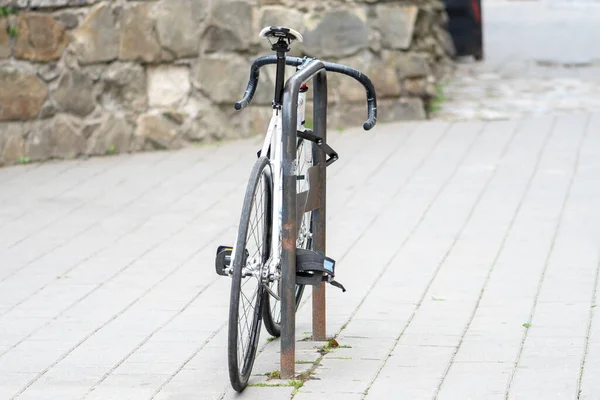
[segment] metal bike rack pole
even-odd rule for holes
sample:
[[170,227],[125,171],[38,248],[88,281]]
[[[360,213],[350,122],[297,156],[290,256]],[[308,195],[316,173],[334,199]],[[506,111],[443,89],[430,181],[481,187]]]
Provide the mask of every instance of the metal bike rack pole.
[[[313,144],[313,156],[314,164],[319,166],[318,193],[319,203],[319,207],[313,211],[313,250],[326,254],[326,154]],[[326,72],[322,69],[313,80],[314,90],[313,133],[320,138],[326,143],[327,111],[327,81]],[[319,286],[313,286],[312,305],[312,339],[318,341],[326,341],[326,285],[323,281]]]
[[[282,167],[283,194],[282,213],[282,271],[281,310],[282,314],[281,327],[281,365],[280,372],[283,379],[293,378],[295,374],[295,291],[297,223],[296,216],[296,176],[295,172],[297,137],[297,108],[300,86],[321,71],[325,74],[324,64],[318,60],[314,60],[295,73],[286,83],[284,91],[282,112],[283,120],[282,132],[283,136]],[[321,83],[325,82],[324,78]]]

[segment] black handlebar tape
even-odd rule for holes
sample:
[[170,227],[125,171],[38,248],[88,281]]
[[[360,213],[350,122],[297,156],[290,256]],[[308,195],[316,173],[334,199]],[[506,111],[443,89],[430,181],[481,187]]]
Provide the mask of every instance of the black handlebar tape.
[[[263,66],[277,63],[277,59],[276,55],[267,56],[261,57],[255,60],[251,67],[248,85],[242,99],[234,104],[235,110],[240,110],[246,107],[252,100],[257,89],[260,72],[259,71]],[[295,57],[286,57],[286,65],[297,66],[302,65],[303,59]]]
[[371,130],[375,125],[377,121],[377,109],[376,94],[374,86],[369,78],[359,71],[347,66],[328,62],[324,62],[325,69],[328,71],[339,73],[349,76],[360,82],[366,90],[367,94],[368,120],[362,125],[365,130]]
[[372,99],[368,99],[367,104],[368,102],[368,119],[363,125],[363,129],[368,131],[369,130],[373,128],[376,124],[377,120],[377,111],[376,100],[377,99],[373,98]]

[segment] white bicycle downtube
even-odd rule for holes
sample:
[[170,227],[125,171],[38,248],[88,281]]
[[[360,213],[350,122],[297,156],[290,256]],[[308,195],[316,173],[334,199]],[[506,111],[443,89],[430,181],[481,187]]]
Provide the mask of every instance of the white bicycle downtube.
[[281,252],[282,250],[280,237],[282,228],[282,210],[283,190],[282,179],[283,175],[282,154],[282,115],[281,110],[275,110],[278,111],[274,116],[276,121],[275,128],[272,135],[271,142],[271,148],[272,152],[271,163],[273,175],[273,212],[272,219],[273,223],[272,230],[272,261],[269,267],[270,272],[275,272],[275,268],[281,263]]

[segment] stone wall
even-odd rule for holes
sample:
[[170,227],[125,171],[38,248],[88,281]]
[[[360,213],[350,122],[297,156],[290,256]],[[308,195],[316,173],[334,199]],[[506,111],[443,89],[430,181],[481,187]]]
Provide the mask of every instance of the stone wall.
[[[293,27],[304,34],[306,43],[294,45],[293,55],[309,55],[343,63],[362,70],[372,78],[379,97],[381,121],[426,118],[427,100],[435,94],[434,83],[449,64],[447,56],[453,49],[444,27],[446,22],[443,7],[438,0],[364,1],[336,0],[165,0],[143,1],[113,0],[0,0],[0,165],[39,160],[179,147],[191,143],[262,133],[270,116],[274,70],[261,74],[261,85],[252,106],[238,113],[231,106],[243,94],[251,61],[258,56],[271,53],[267,43],[256,35],[262,26],[277,24]],[[349,78],[329,75],[330,125],[336,127],[359,124],[366,118],[365,94],[361,86]]]

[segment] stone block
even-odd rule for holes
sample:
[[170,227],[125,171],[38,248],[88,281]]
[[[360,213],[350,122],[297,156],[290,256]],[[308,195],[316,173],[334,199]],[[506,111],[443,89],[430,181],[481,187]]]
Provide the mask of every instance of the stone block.
[[78,61],[82,64],[85,64],[110,61],[116,59],[119,55],[119,32],[116,25],[116,19],[113,13],[112,7],[107,3],[103,2],[93,7],[80,27],[72,33],[73,37],[73,44]]
[[97,2],[100,0],[29,0],[29,6],[33,8],[50,8],[70,6],[80,6],[89,5]]
[[48,61],[60,58],[68,42],[68,39],[64,27],[49,14],[33,13],[23,13],[18,16],[17,27],[17,33],[13,49],[13,55],[19,59],[25,59],[33,61]]
[[182,134],[185,139],[194,142],[199,142],[211,139],[219,139],[224,137],[227,126],[227,120],[218,108],[212,105],[208,99],[192,97],[188,100],[186,104],[182,109],[187,117],[182,126]]
[[436,93],[436,89],[432,82],[425,78],[414,78],[410,79],[405,79],[403,82],[403,94],[410,97],[414,97],[429,98],[435,97]]
[[[349,58],[340,60],[340,63],[349,66],[365,73],[371,80],[376,90],[378,99],[381,98],[399,96],[401,92],[401,87],[396,74],[396,60],[393,52],[382,52],[380,56],[375,55],[368,51],[364,51],[357,55]],[[329,75],[332,87],[338,86],[340,101],[347,102],[364,103],[366,100],[366,92],[363,86],[350,77],[339,75]]]
[[115,110],[124,109],[130,111],[142,111],[146,109],[148,103],[146,74],[143,67],[134,63],[126,63],[118,62],[110,65],[104,72],[101,79],[102,79],[104,86],[103,92],[100,100],[104,108],[110,110]]
[[157,62],[161,60],[161,47],[156,37],[155,30],[155,23],[152,17],[152,10],[153,4],[149,3],[136,3],[126,5],[122,11],[119,50],[119,58],[122,60],[128,60],[149,63]]
[[39,119],[45,119],[53,117],[55,114],[59,112],[59,110],[56,104],[50,99],[48,99],[43,103],[39,113],[38,116]]
[[24,131],[27,138],[26,147],[26,153],[31,161],[39,161],[51,157],[51,153],[49,121],[45,120],[36,120],[24,125]]
[[159,114],[154,113],[152,114],[145,114],[139,117],[137,121],[137,128],[135,132],[135,146],[140,146],[141,149],[149,149],[162,150],[172,148],[177,136],[177,125],[168,119]]
[[86,144],[86,140],[81,131],[81,123],[79,119],[66,114],[58,114],[53,119],[50,126],[50,138],[49,143],[52,149],[51,153],[53,157],[64,158],[72,158],[76,157],[84,152]]
[[58,105],[66,112],[73,113],[80,116],[86,116],[94,110],[95,106],[94,86],[91,78],[86,74],[77,70],[65,70],[59,79],[57,89],[53,92],[53,97]]
[[31,119],[37,116],[47,95],[47,89],[45,84],[31,71],[11,65],[5,65],[0,67],[0,121],[13,120],[26,120]]
[[198,59],[192,73],[192,84],[199,89],[208,95],[211,99],[220,104],[227,103],[231,103],[231,105],[241,98],[246,86],[250,67],[250,63],[240,56],[229,54],[216,54],[212,55],[207,55]]
[[446,55],[451,57],[455,55],[456,51],[452,38],[447,30],[439,26],[432,26],[432,32],[434,36],[440,44],[440,46],[444,51]]
[[[349,102],[358,103],[366,101],[366,93],[363,86],[352,78],[338,74],[328,74],[328,91],[336,93],[338,95],[341,102]],[[365,51],[353,56],[339,60],[339,63],[349,66],[358,70],[366,72],[367,65],[373,60],[373,56],[369,51]],[[335,103],[336,101],[336,94],[329,100]]]
[[398,52],[400,51],[391,53],[395,59],[396,71],[399,79],[409,78],[426,77],[432,73],[430,66],[433,61],[430,55],[426,53],[410,52]]
[[365,71],[366,73],[371,79],[375,87],[378,98],[395,97],[399,96],[401,92],[401,87],[396,72],[396,60],[392,52],[382,52],[381,56],[373,59],[368,65]]
[[419,98],[402,98],[397,100],[393,99],[381,101],[378,102],[379,116],[379,122],[385,122],[401,121],[412,120],[423,120],[427,118],[423,100]]
[[381,38],[384,48],[395,49],[408,49],[411,44],[418,11],[418,7],[413,5],[409,6],[401,6],[389,4],[380,4],[375,7],[376,19],[376,25],[381,33]]
[[213,6],[209,24],[202,36],[202,44],[204,52],[247,50],[251,43],[257,42],[255,38],[257,35],[253,26],[254,16],[253,18],[254,9],[247,1],[221,1]]
[[198,55],[199,44],[199,40],[201,33],[201,22],[206,18],[208,7],[208,0],[164,0],[156,4],[153,10],[154,18],[156,21],[156,32],[160,45],[169,52],[173,53],[175,58],[192,57]]
[[54,14],[54,16],[67,30],[71,30],[76,28],[79,26],[80,18],[81,13],[74,11],[76,12],[68,10]]
[[38,69],[37,73],[39,77],[41,77],[44,81],[49,82],[55,79],[60,76],[62,70],[60,66],[56,63],[46,63],[41,65]]
[[121,153],[129,151],[133,134],[133,127],[128,123],[126,119],[120,116],[112,115],[104,115],[99,122],[97,127],[88,139],[85,153],[92,155],[104,155],[108,153]]
[[25,155],[25,143],[23,137],[23,130],[21,124],[17,123],[0,124],[0,165],[9,165],[17,163],[19,159]]
[[363,9],[359,8],[344,10],[335,10],[327,12],[320,16],[314,15],[308,16],[305,20],[306,31],[304,33],[304,40],[303,47],[306,54],[317,57],[329,57],[334,56],[339,57],[348,56],[368,47],[369,43],[368,36],[368,28],[366,22],[366,14]]
[[294,9],[283,6],[266,6],[261,9],[262,14],[260,20],[260,27],[271,26],[285,26],[296,30],[300,32],[304,30],[304,14]]
[[148,93],[149,105],[152,107],[176,107],[182,104],[189,94],[191,88],[189,68],[186,66],[160,65],[162,66],[149,67],[147,71],[148,77]]

